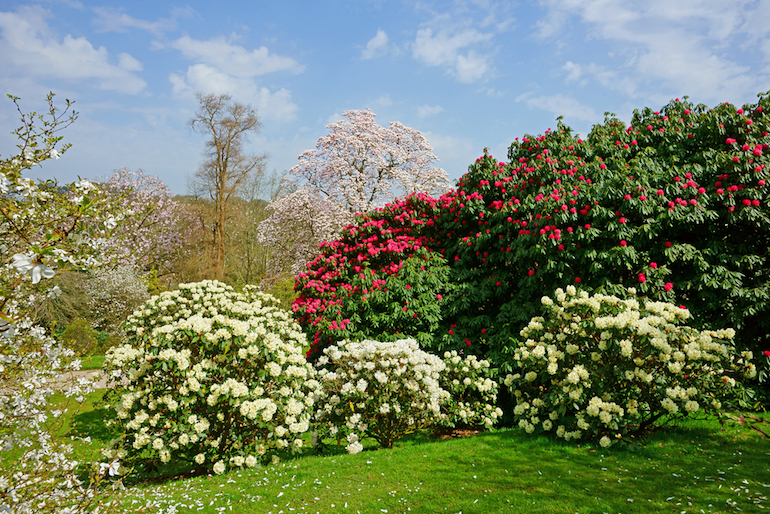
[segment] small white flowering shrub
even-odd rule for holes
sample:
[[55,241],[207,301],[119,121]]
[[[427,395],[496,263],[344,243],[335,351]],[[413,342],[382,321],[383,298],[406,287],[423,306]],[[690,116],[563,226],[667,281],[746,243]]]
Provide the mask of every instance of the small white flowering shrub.
[[737,355],[732,342],[734,330],[699,331],[683,324],[689,318],[689,311],[671,304],[637,298],[633,289],[629,289],[626,298],[596,294],[592,296],[569,285],[566,292],[558,288],[555,301],[548,297],[542,297],[543,317],[534,317],[520,335],[523,339],[514,352],[513,358],[519,372],[506,376],[505,383],[516,397],[515,420],[527,433],[548,432],[566,440],[584,438],[598,440],[605,448],[630,432],[645,429],[664,415],[673,420],[698,412],[718,412],[721,408],[721,400],[740,385],[734,377],[752,377],[756,371],[749,354]]
[[229,468],[252,467],[281,451],[300,449],[311,420],[318,382],[314,379],[315,371],[302,354],[305,336],[287,312],[277,307],[277,299],[248,286],[242,294],[215,280],[180,285],[179,289],[152,297],[129,318],[126,327],[126,344],[110,349],[104,364],[117,384],[126,383],[125,391],[113,405],[125,436],[110,453],[129,462],[149,464],[184,461],[219,474]]
[[447,415],[442,418],[440,425],[449,427],[466,426],[483,426],[488,429],[494,426],[503,413],[496,405],[499,384],[491,378],[490,362],[486,360],[479,360],[473,355],[463,358],[455,351],[444,353],[445,370],[440,375],[440,386],[450,394],[448,400],[442,405],[442,412]]
[[317,417],[320,437],[329,437],[346,440],[348,453],[357,453],[364,449],[360,441],[366,437],[374,438],[383,448],[391,448],[394,442],[403,436],[436,425],[441,417],[441,407],[450,394],[440,387],[439,380],[445,366],[440,357],[421,351],[415,339],[404,339],[393,342],[380,342],[368,340],[360,342],[342,341],[324,349],[324,354],[317,361],[322,397],[318,403]]

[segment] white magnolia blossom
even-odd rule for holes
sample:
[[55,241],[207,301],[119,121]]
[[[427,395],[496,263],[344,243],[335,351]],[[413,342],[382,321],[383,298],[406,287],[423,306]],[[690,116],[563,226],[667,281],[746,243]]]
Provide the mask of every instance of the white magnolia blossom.
[[12,266],[16,268],[23,273],[29,273],[33,284],[39,283],[42,278],[51,279],[57,274],[53,269],[41,263],[37,254],[33,253],[25,254],[18,253],[13,255],[13,259]]

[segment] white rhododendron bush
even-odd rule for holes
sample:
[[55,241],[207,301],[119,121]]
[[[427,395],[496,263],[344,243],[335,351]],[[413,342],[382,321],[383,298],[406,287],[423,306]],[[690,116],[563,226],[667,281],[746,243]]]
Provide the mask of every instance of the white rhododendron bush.
[[442,407],[442,412],[446,415],[441,418],[440,424],[447,427],[470,426],[483,426],[488,429],[494,426],[503,413],[496,403],[499,384],[491,376],[490,362],[486,360],[480,360],[475,356],[471,355],[463,357],[455,351],[444,353],[445,370],[441,373],[439,384],[449,393],[449,397]]
[[222,474],[228,468],[251,467],[284,451],[295,451],[303,446],[303,435],[309,428],[318,384],[313,367],[307,363],[302,350],[306,338],[287,312],[279,308],[277,299],[248,285],[242,294],[217,281],[204,281],[199,283],[181,284],[178,289],[152,297],[129,318],[126,327],[126,344],[111,349],[106,356],[105,367],[111,371],[115,384],[124,384],[125,389],[113,404],[125,435],[110,452],[126,462],[148,465],[186,461],[200,469]]
[[326,348],[317,363],[322,395],[317,413],[320,436],[347,441],[346,449],[350,453],[357,453],[364,449],[360,441],[367,437],[373,438],[384,448],[391,448],[394,441],[405,435],[436,425],[442,417],[441,406],[449,399],[449,393],[440,387],[439,379],[446,366],[439,357],[420,350],[415,339],[404,339],[393,342],[381,342],[366,340],[361,342],[343,341]]
[[592,295],[568,285],[566,292],[558,288],[555,299],[542,297],[543,317],[534,317],[521,333],[522,339],[512,355],[517,373],[506,376],[505,383],[516,398],[515,421],[528,433],[552,433],[566,440],[583,438],[597,440],[605,447],[623,439],[626,434],[646,428],[664,416],[671,421],[700,412],[720,412],[722,400],[741,387],[739,379],[757,374],[749,352],[737,354],[732,342],[734,330],[699,331],[683,324],[689,317],[689,311],[671,304],[638,298],[632,288],[624,298],[599,294]]

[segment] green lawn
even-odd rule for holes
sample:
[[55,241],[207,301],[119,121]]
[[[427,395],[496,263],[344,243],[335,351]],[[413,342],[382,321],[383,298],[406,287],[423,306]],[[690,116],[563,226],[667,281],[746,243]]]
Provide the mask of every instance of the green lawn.
[[81,357],[81,369],[86,370],[101,370],[105,359],[105,355],[93,355],[95,356]]
[[[122,501],[127,512],[165,512],[172,505],[180,512],[287,513],[291,512],[430,513],[438,512],[465,513],[655,513],[764,512],[770,509],[770,442],[748,428],[728,424],[723,431],[715,420],[694,420],[675,428],[661,429],[647,438],[645,446],[634,451],[618,447],[603,449],[593,445],[576,446],[542,437],[529,436],[517,429],[498,430],[460,439],[436,440],[423,435],[401,440],[393,450],[371,450],[349,456],[333,445],[326,455],[307,454],[274,466],[213,476],[129,484]],[[98,408],[73,417],[70,434],[91,435],[91,443],[77,449],[83,458],[113,436],[104,424],[106,412]]]

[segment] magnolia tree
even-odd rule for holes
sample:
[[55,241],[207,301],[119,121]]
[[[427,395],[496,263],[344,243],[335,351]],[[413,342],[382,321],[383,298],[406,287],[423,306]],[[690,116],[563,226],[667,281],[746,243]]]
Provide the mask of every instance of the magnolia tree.
[[[267,245],[279,248],[289,230],[293,232],[291,240],[296,242],[288,253],[284,248],[274,254],[289,254],[295,258],[292,270],[296,270],[314,257],[319,244],[338,232],[351,221],[353,215],[358,212],[367,212],[398,196],[419,193],[439,194],[449,188],[446,171],[433,165],[437,159],[427,139],[418,131],[393,121],[385,128],[376,123],[374,113],[368,109],[347,111],[342,115],[347,119],[328,125],[330,133],[319,139],[315,149],[305,151],[299,157],[299,163],[290,170],[290,182],[302,191],[295,193],[287,200],[280,199],[272,203],[273,215],[260,226],[260,238]],[[287,269],[285,261],[276,260],[271,267],[274,274]]]
[[[41,300],[59,291],[46,285],[60,270],[75,266],[81,269],[98,263],[100,241],[109,236],[112,221],[120,213],[87,179],[61,188],[54,181],[36,182],[23,176],[29,169],[49,159],[58,158],[69,146],[56,148],[61,139],[56,133],[74,121],[75,113],[59,112],[54,106],[52,93],[48,98],[48,116],[21,113],[22,126],[14,131],[20,140],[18,155],[0,161],[0,257],[4,266],[0,267],[0,448],[0,510],[19,512],[81,512],[102,508],[109,501],[101,495],[98,485],[104,475],[117,473],[118,462],[98,463],[92,468],[85,468],[71,457],[71,446],[64,445],[52,437],[64,416],[60,401],[55,407],[49,403],[53,384],[64,371],[79,368],[80,362],[72,359],[73,352],[62,347],[31,322],[32,313]],[[72,403],[80,403],[91,389],[90,383],[86,380],[70,382],[62,388],[64,395],[72,401],[66,409],[72,408]],[[10,97],[18,105],[18,98]],[[90,473],[90,479],[81,481]]]
[[283,270],[288,270],[295,276],[306,270],[306,265],[318,252],[319,242],[333,240],[338,236],[339,229],[352,221],[353,215],[341,206],[333,201],[315,196],[307,189],[303,188],[279,198],[269,205],[275,213],[260,224],[257,237],[259,241],[270,246],[272,253],[269,263],[269,273],[277,278]]
[[143,170],[133,171],[120,167],[103,185],[104,189],[117,201],[121,204],[126,214],[120,222],[113,236],[105,245],[105,253],[118,264],[125,266],[136,266],[141,272],[153,272],[160,277],[174,272],[174,267],[177,256],[188,244],[192,216],[185,204],[176,201],[169,188],[156,176],[147,175]]

